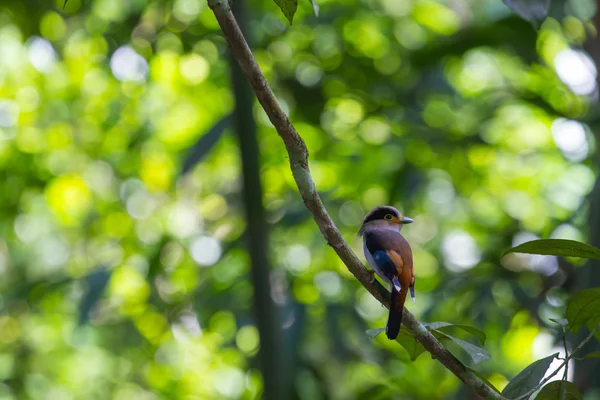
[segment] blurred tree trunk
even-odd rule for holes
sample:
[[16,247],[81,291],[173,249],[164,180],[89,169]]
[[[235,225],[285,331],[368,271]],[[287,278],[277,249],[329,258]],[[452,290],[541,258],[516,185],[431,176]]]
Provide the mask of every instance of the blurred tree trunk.
[[[247,225],[246,230],[247,245],[251,261],[251,279],[254,290],[254,311],[260,339],[259,361],[263,379],[264,390],[262,398],[268,400],[279,400],[288,398],[285,388],[287,380],[283,369],[282,332],[277,309],[271,295],[270,272],[268,257],[268,229],[262,202],[262,189],[260,179],[259,150],[256,125],[253,115],[254,94],[234,57],[230,55],[230,65],[235,104],[233,119],[233,126],[239,141],[242,161],[243,193]],[[243,2],[234,0],[232,9],[240,25],[246,36]]]
[[[583,391],[592,391],[600,396],[600,380],[598,379],[600,367],[600,359],[590,359],[575,362],[574,383]],[[594,246],[600,248],[600,177],[597,177],[594,187],[590,196],[588,216],[588,242]],[[600,286],[600,260],[589,259],[585,265],[576,272],[574,291]],[[586,49],[592,58],[598,71],[600,67],[600,39],[597,35],[586,42]],[[599,351],[600,347],[597,341],[592,340],[584,348],[581,355],[594,351]],[[576,336],[575,344],[581,342],[588,333],[583,328]],[[596,28],[596,32],[600,32],[600,8],[594,18],[594,24]],[[592,127],[597,144],[600,139],[600,127],[597,123]],[[600,171],[600,155],[596,149],[594,161],[596,172]],[[600,90],[600,76],[596,75],[597,91]],[[600,0],[597,0],[597,7],[600,7]]]

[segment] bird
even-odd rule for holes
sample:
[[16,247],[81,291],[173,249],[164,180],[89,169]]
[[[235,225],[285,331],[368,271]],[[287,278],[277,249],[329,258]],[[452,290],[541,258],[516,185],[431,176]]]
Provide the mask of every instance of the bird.
[[388,339],[393,340],[397,338],[400,330],[404,305],[409,290],[412,298],[415,302],[414,289],[415,282],[412,251],[408,242],[400,233],[403,225],[415,222],[411,218],[403,216],[395,207],[385,205],[376,207],[367,214],[359,231],[359,236],[363,236],[363,249],[365,257],[369,265],[381,279],[389,284],[391,289],[391,302],[385,331]]

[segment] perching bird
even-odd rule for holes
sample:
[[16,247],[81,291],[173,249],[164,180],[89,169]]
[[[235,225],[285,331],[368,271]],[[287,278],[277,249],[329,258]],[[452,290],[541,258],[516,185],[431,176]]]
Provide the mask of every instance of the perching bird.
[[392,341],[398,336],[401,325],[403,309],[408,290],[411,292],[411,296],[414,302],[414,275],[412,251],[408,242],[400,233],[404,224],[412,223],[413,219],[403,216],[396,208],[389,206],[378,206],[367,214],[359,231],[359,235],[363,236],[364,254],[370,266],[382,279],[390,284],[391,290],[391,302],[386,329],[386,335]]

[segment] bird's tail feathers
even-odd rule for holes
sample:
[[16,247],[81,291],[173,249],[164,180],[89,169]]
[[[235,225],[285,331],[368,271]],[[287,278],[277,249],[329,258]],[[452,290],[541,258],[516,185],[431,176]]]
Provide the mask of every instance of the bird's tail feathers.
[[386,327],[386,336],[391,340],[395,340],[399,333],[401,326],[404,304],[407,294],[407,289],[403,288],[399,293],[393,286],[392,291],[391,301],[388,319]]

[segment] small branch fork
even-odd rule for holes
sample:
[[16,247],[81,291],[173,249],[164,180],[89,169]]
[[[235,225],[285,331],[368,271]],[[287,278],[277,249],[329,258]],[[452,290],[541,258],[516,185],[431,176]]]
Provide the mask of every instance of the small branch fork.
[[[230,45],[232,53],[238,62],[252,87],[261,105],[284,142],[290,161],[290,167],[304,202],[327,242],[334,250],[350,271],[369,292],[385,306],[389,308],[390,294],[379,282],[375,281],[347,244],[327,212],[316,190],[308,165],[308,150],[304,142],[282,109],[259,67],[231,11],[228,0],[208,0],[209,5],[213,11],[224,34]],[[404,324],[431,355],[441,363],[482,398],[487,399],[503,399],[503,397],[472,372],[447,350],[440,343],[411,313],[404,309]]]
[[528,398],[534,393],[540,389],[553,377],[564,367],[565,369],[563,380],[566,380],[567,374],[567,370],[569,361],[574,358],[574,355],[582,349],[594,336],[600,329],[600,325],[599,325],[589,333],[589,335],[570,353],[572,354],[567,354],[566,339],[566,331],[563,337],[563,343],[565,347],[565,358],[562,364],[553,372],[539,383],[536,387],[532,389],[528,392],[521,396],[512,400],[523,400]]

